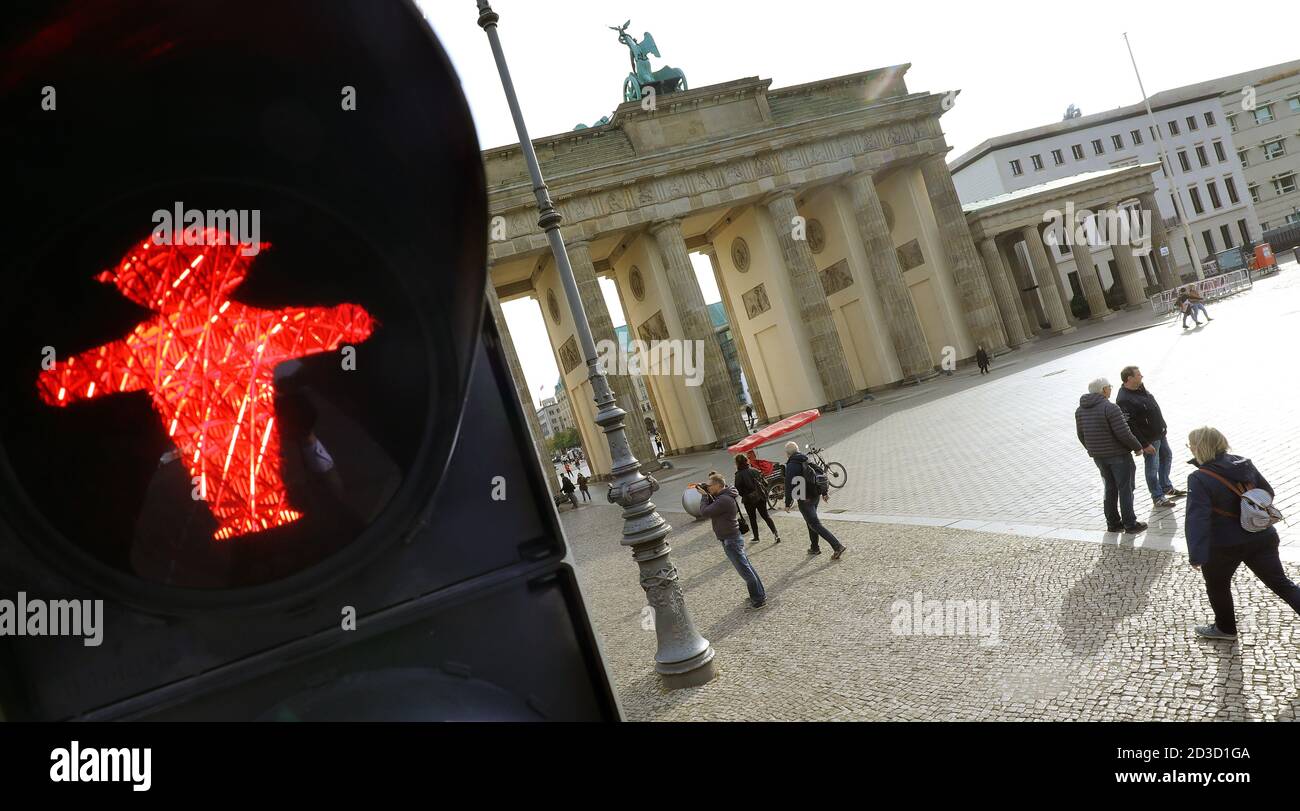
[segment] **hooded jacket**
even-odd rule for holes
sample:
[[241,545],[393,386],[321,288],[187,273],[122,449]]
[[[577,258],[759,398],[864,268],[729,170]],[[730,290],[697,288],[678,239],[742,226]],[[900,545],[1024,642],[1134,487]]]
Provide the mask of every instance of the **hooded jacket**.
[[[788,457],[784,467],[785,507],[790,507],[793,500],[795,481],[804,479],[806,472],[807,456],[801,452],[797,452]],[[799,500],[805,502],[816,502],[821,495],[815,492],[815,484],[810,475],[802,491],[806,497]]]
[[1120,408],[1099,393],[1086,393],[1080,397],[1079,405],[1075,413],[1077,437],[1091,457],[1098,458],[1120,456],[1132,451],[1139,451],[1144,447],[1132,433]]
[[741,538],[737,517],[739,513],[739,494],[735,488],[728,486],[715,496],[705,494],[701,508],[701,516],[710,518],[713,532],[720,541]]
[[[1189,477],[1188,495],[1186,504],[1185,531],[1188,547],[1189,559],[1192,564],[1203,564],[1209,561],[1211,548],[1266,541],[1276,543],[1280,540],[1276,530],[1273,526],[1257,533],[1248,532],[1240,526],[1240,498],[1214,477],[1194,471]],[[1265,490],[1272,496],[1273,489],[1248,458],[1222,453],[1203,465],[1190,461],[1199,470],[1210,470],[1233,482]]]
[[1167,432],[1167,426],[1158,403],[1152,394],[1142,385],[1134,391],[1122,386],[1116,397],[1116,404],[1124,414],[1129,427],[1135,438],[1145,446],[1150,444],[1154,441],[1164,439]]

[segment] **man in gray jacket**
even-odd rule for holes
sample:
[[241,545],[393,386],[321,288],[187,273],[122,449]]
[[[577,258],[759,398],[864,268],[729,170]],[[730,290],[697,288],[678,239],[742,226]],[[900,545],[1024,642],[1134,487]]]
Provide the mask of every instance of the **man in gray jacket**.
[[715,471],[710,473],[704,485],[695,485],[703,494],[701,516],[709,518],[715,535],[722,544],[726,555],[748,587],[751,608],[762,608],[766,601],[765,590],[745,551],[745,545],[738,526],[739,502],[738,494],[734,487],[729,487],[722,476]]
[[1137,521],[1134,511],[1135,464],[1132,455],[1154,453],[1154,448],[1149,445],[1145,447],[1134,437],[1120,408],[1109,400],[1112,390],[1111,384],[1103,377],[1089,383],[1088,393],[1081,396],[1079,406],[1075,411],[1076,429],[1079,440],[1092,458],[1105,482],[1104,509],[1109,532],[1141,533],[1148,524]]

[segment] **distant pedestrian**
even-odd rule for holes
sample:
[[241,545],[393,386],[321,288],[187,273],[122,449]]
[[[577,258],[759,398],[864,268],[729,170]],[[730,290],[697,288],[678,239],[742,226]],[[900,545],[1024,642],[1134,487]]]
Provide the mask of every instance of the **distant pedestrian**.
[[1121,409],[1109,400],[1112,390],[1111,384],[1103,377],[1089,383],[1088,392],[1081,396],[1075,415],[1077,437],[1097,466],[1105,484],[1103,507],[1109,532],[1141,533],[1148,525],[1136,519],[1133,504],[1136,466],[1130,453],[1154,453],[1155,449],[1141,444],[1129,429]]
[[574,496],[575,486],[573,482],[567,475],[562,475],[562,491],[575,508],[579,506],[576,497]]
[[710,519],[714,534],[722,544],[727,557],[746,584],[752,608],[762,608],[766,602],[766,594],[762,582],[745,552],[745,544],[740,532],[738,521],[739,510],[738,493],[735,488],[727,486],[723,477],[715,471],[709,473],[705,485],[695,485],[702,494],[701,515]]
[[817,514],[818,499],[828,503],[828,496],[817,483],[816,473],[806,455],[800,452],[798,444],[792,441],[785,444],[787,459],[785,466],[785,509],[788,513],[794,499],[798,495],[798,508],[807,525],[810,541],[809,555],[820,554],[819,539],[825,539],[834,550],[832,560],[839,560],[848,549],[822,524]]
[[657,434],[655,437],[655,443],[657,450],[657,455],[662,457],[665,453],[664,446],[659,436]]
[[976,359],[981,375],[989,373],[990,358],[983,346],[979,345],[977,349]]
[[748,426],[750,431],[752,431],[755,424],[755,420],[752,405],[747,403],[745,408]]
[[759,471],[750,466],[747,456],[743,453],[735,455],[734,459],[737,470],[735,477],[735,487],[739,493],[747,514],[749,523],[752,529],[752,543],[757,544],[759,540],[759,525],[757,519],[760,515],[774,535],[774,544],[779,544],[781,540],[779,532],[770,515],[767,504],[768,500],[767,489]]
[[571,465],[569,461],[565,461],[564,466],[565,474],[568,475],[572,473]]
[[1207,322],[1214,320],[1209,317],[1206,309],[1204,297],[1197,288],[1193,286],[1189,286],[1187,291],[1188,299],[1188,303],[1193,313],[1193,318],[1198,312],[1205,317]]
[[589,480],[587,476],[580,473],[577,478],[577,483],[583,499],[585,501],[591,501],[591,499],[588,488]]
[[1279,534],[1272,525],[1254,533],[1244,528],[1241,519],[1243,500],[1240,493],[1255,489],[1268,493],[1270,506],[1274,490],[1249,459],[1228,453],[1228,441],[1218,430],[1207,426],[1190,431],[1188,443],[1197,470],[1190,475],[1185,530],[1190,564],[1201,571],[1214,615],[1213,625],[1195,627],[1196,634],[1207,638],[1235,640],[1237,630],[1231,584],[1235,572],[1243,562],[1262,583],[1280,597],[1296,612],[1300,614],[1300,587],[1286,575],[1279,557]]
[[1165,509],[1175,507],[1174,498],[1185,496],[1187,492],[1174,488],[1170,478],[1172,463],[1172,452],[1167,435],[1167,426],[1156,398],[1145,388],[1144,377],[1137,366],[1127,366],[1120,373],[1122,385],[1116,397],[1116,404],[1122,411],[1129,427],[1136,439],[1144,446],[1151,446],[1156,452],[1144,456],[1145,479],[1155,507]]

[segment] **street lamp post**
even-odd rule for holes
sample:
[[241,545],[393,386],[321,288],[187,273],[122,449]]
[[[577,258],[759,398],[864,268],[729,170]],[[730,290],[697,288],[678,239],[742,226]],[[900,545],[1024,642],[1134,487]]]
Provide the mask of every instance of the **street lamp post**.
[[492,10],[488,0],[477,0],[478,22],[488,37],[533,187],[539,211],[538,225],[545,231],[574,321],[576,334],[587,368],[597,410],[595,421],[603,430],[610,449],[613,480],[607,495],[609,501],[623,506],[623,545],[630,547],[640,573],[640,584],[653,611],[657,645],[655,668],[669,689],[700,685],[715,678],[714,649],[696,630],[689,615],[667,540],[672,527],[657,513],[650,497],[660,486],[652,476],[642,476],[639,462],[631,452],[624,428],[625,412],[616,405],[615,396],[598,362],[597,351],[560,230],[562,216],[555,208],[546,187],[518,102],[497,31],[499,15]]

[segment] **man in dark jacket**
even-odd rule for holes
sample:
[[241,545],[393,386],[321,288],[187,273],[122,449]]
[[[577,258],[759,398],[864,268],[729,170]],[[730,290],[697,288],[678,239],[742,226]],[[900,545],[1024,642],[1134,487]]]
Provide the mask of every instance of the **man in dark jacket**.
[[1240,524],[1241,498],[1220,477],[1239,489],[1261,489],[1273,496],[1273,489],[1249,459],[1228,453],[1227,439],[1213,427],[1194,429],[1189,436],[1189,446],[1195,457],[1190,461],[1198,470],[1190,475],[1185,526],[1189,563],[1202,572],[1215,619],[1214,625],[1195,627],[1198,635],[1218,639],[1235,639],[1237,630],[1231,584],[1234,573],[1243,562],[1270,589],[1300,614],[1300,587],[1286,576],[1279,557],[1279,534],[1271,526],[1259,532],[1248,532]]
[[703,493],[701,515],[710,519],[714,534],[722,544],[727,557],[747,585],[751,608],[762,608],[766,601],[765,590],[745,551],[745,545],[740,532],[737,517],[739,513],[738,492],[732,487],[728,487],[722,475],[711,471],[704,486],[696,486]]
[[976,359],[981,375],[989,373],[990,358],[983,346],[979,345],[977,349]]
[[819,492],[812,472],[807,467],[808,457],[799,451],[799,445],[792,441],[786,444],[787,461],[785,465],[785,511],[789,511],[793,501],[797,497],[799,510],[807,525],[810,539],[809,555],[820,554],[819,539],[825,539],[833,548],[832,560],[839,560],[847,549],[821,522],[817,514],[818,499],[828,502],[828,495]]
[[576,488],[574,484],[567,475],[561,475],[562,483],[561,489],[576,509],[579,505],[574,493]]
[[1172,450],[1167,439],[1167,426],[1157,401],[1144,386],[1144,377],[1137,366],[1127,366],[1120,373],[1122,385],[1116,397],[1116,404],[1123,413],[1132,433],[1142,445],[1154,448],[1156,452],[1144,456],[1145,477],[1155,508],[1171,508],[1176,505],[1172,498],[1186,496],[1186,492],[1175,489],[1170,479],[1172,464]]
[[1135,465],[1130,453],[1153,453],[1154,449],[1139,442],[1129,428],[1119,407],[1109,401],[1112,388],[1107,379],[1099,378],[1089,383],[1089,392],[1081,397],[1075,413],[1077,436],[1095,463],[1105,483],[1104,506],[1108,532],[1117,532],[1122,529],[1129,534],[1136,534],[1148,528],[1146,523],[1137,521],[1133,506],[1133,497],[1135,481]]

